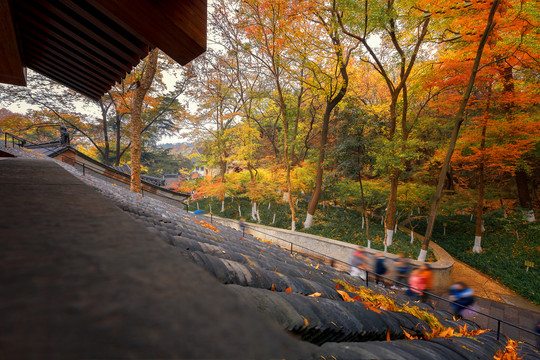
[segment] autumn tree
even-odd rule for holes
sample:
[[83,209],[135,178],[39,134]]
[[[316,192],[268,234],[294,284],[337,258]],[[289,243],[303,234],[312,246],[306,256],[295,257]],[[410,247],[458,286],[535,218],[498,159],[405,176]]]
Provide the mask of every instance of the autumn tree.
[[[473,93],[475,81],[481,70],[498,76],[501,90],[499,103],[508,122],[513,121],[511,109],[514,107],[518,98],[513,90],[513,71],[526,71],[531,64],[538,65],[534,55],[538,50],[538,34],[534,31],[536,21],[533,13],[537,13],[538,4],[524,7],[521,2],[505,1],[496,1],[491,4],[473,4],[474,8],[449,7],[448,11],[457,13],[457,17],[449,16],[450,21],[454,21],[454,32],[458,41],[444,49],[442,58],[448,59],[442,65],[450,68],[466,64],[471,70],[464,72],[462,67],[453,81],[462,85],[460,105],[454,116],[454,126],[446,154],[439,175],[436,192],[431,207],[427,229],[419,259],[423,259],[430,240],[439,203],[460,128],[465,119],[467,106],[470,97]],[[486,97],[484,116],[479,144],[483,169],[479,174],[483,174],[487,163],[486,150],[487,120],[491,121],[493,115],[491,109],[492,95],[489,85],[485,93],[491,95]],[[481,19],[466,24],[460,21],[465,16],[477,16]],[[481,218],[480,205],[477,205],[477,217]],[[476,251],[481,249],[477,236],[477,242]],[[477,235],[481,233],[479,224],[477,224]],[[527,98],[527,90],[520,94]],[[487,17],[487,21],[479,20]],[[484,48],[486,53],[483,58]]]
[[416,157],[415,143],[410,141],[415,126],[426,104],[436,95],[436,91],[427,90],[417,86],[413,86],[419,63],[426,59],[431,49],[425,44],[428,39],[432,13],[424,9],[423,2],[387,1],[389,2],[367,1],[362,3],[347,0],[339,2],[338,19],[343,32],[350,37],[359,41],[362,45],[363,52],[360,56],[361,60],[371,65],[383,80],[386,85],[390,100],[385,116],[386,128],[381,146],[385,147],[380,161],[390,179],[391,189],[388,201],[385,238],[386,244],[391,245],[394,230],[398,188],[400,177],[406,167],[408,162]]
[[140,80],[136,83],[136,87],[133,93],[133,99],[131,107],[131,119],[130,123],[131,129],[131,184],[130,188],[132,192],[141,193],[141,168],[140,164],[141,152],[141,137],[142,123],[141,118],[142,108],[145,96],[150,88],[157,68],[158,53],[159,49],[155,48],[150,51],[147,59],[145,68],[141,75]]
[[[476,34],[481,36],[479,40],[471,70],[468,77],[468,81],[460,102],[459,107],[454,117],[454,125],[444,161],[440,171],[436,190],[433,199],[429,215],[428,225],[418,260],[425,261],[426,256],[434,225],[435,220],[443,189],[451,158],[453,154],[461,125],[465,118],[465,111],[479,70],[484,48],[495,25],[494,19],[500,0],[495,0],[492,4],[488,15],[486,24],[483,31]],[[480,11],[483,15],[485,12]]]
[[277,106],[279,118],[283,127],[282,137],[283,141],[283,162],[286,174],[286,195],[291,213],[291,229],[296,230],[296,213],[295,204],[292,193],[291,176],[292,165],[291,152],[291,145],[295,139],[290,139],[290,126],[294,118],[289,108],[287,99],[289,86],[291,81],[290,72],[294,70],[290,65],[290,60],[287,55],[288,49],[286,45],[288,31],[296,19],[303,15],[303,4],[281,0],[264,1],[256,0],[243,0],[241,4],[240,12],[241,20],[240,24],[245,29],[246,35],[249,39],[249,44],[251,53],[268,73],[274,85],[275,102]]
[[[355,48],[354,44],[346,46],[341,39],[341,33],[337,19],[337,11],[335,0],[328,8],[319,8],[311,22],[316,25],[308,28],[311,34],[309,42],[302,42],[304,48],[309,51],[304,64],[310,72],[306,82],[312,91],[320,93],[323,99],[320,103],[324,104],[319,145],[319,154],[317,162],[317,170],[314,190],[309,201],[304,228],[310,228],[322,193],[323,176],[330,120],[333,111],[345,96],[349,82],[347,68],[352,52]],[[331,49],[330,53],[321,52],[316,49]],[[325,39],[327,44],[332,46],[325,46]],[[304,31],[307,27],[301,26]]]

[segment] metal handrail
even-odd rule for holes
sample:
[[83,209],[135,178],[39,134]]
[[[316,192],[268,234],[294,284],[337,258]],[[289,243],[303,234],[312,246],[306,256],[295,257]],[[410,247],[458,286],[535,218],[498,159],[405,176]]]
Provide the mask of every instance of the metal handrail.
[[[369,274],[371,274],[390,281],[396,284],[402,285],[410,289],[414,289],[431,297],[441,300],[450,304],[453,304],[472,311],[476,313],[497,321],[497,341],[500,337],[500,324],[503,323],[536,336],[539,337],[539,334],[531,330],[520,327],[520,326],[479,311],[444,298],[427,291],[418,289],[409,285],[383,275],[378,275],[370,270],[364,269],[366,272],[365,286],[368,287],[369,283]],[[280,240],[289,243],[291,246],[291,254],[293,251],[293,245],[300,248],[308,250],[313,253],[351,267],[353,265],[346,262],[321,253],[303,246],[295,244],[289,240],[270,234],[266,233],[255,227],[251,227],[246,223],[244,223],[244,227],[253,229],[263,234]],[[238,222],[239,226],[240,222]]]

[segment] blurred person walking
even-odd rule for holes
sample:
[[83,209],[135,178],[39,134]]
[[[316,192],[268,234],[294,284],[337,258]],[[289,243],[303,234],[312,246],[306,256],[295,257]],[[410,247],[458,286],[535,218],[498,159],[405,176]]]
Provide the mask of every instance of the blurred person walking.
[[350,274],[354,277],[359,277],[363,280],[366,280],[367,272],[366,273],[367,263],[367,255],[364,249],[360,247],[358,247],[353,254],[351,258],[351,269]]
[[464,307],[468,307],[474,304],[475,299],[473,289],[468,286],[462,282],[457,282],[449,288],[450,300],[454,303],[450,304],[456,318],[462,318],[464,315],[464,311],[468,309]]

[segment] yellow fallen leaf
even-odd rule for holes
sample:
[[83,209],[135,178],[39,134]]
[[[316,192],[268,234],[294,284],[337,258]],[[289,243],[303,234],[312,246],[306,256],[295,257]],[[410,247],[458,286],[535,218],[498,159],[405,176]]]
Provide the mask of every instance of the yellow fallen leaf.
[[349,302],[353,302],[354,300],[349,296],[347,292],[340,290],[336,290],[342,297],[344,301]]
[[320,297],[322,294],[323,293],[317,292],[314,293],[307,296],[312,297]]

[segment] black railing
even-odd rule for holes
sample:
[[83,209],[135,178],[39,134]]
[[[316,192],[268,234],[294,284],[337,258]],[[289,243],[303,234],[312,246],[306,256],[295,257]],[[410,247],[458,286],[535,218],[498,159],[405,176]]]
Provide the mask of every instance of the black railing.
[[[470,311],[488,318],[497,321],[497,340],[499,340],[501,332],[500,329],[502,323],[536,336],[540,338],[540,334],[528,329],[526,329],[517,325],[490,315],[469,307],[461,305],[457,303],[437,295],[427,291],[418,289],[409,285],[383,275],[379,275],[372,271],[367,269],[362,269],[366,271],[366,278],[364,281],[366,287],[369,287],[369,275],[384,279],[407,288],[410,289],[416,290],[427,295],[428,296],[459,307],[470,310]],[[246,223],[244,223],[244,228],[250,228],[262,234],[290,244],[290,252],[293,253],[293,245],[299,248],[328,259],[334,262],[338,262],[351,268],[352,264],[332,257],[327,255],[297,244],[277,236],[263,232],[259,228],[251,227]],[[237,225],[241,226],[240,221]],[[298,251],[302,253],[306,252]],[[244,229],[242,229],[243,233]]]
[[20,147],[24,147],[28,142],[27,140],[20,137],[7,132],[3,132],[4,138],[4,146],[8,147],[6,146],[11,143],[11,147],[15,148],[16,144],[20,149]]

